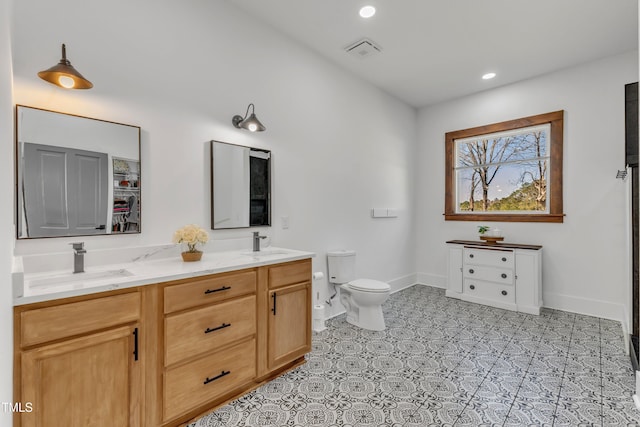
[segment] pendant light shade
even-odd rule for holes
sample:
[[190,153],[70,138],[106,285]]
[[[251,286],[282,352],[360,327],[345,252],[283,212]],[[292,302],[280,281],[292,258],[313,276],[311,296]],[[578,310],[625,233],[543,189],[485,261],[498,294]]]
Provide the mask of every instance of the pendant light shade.
[[[235,127],[245,129],[253,132],[266,130],[266,127],[259,121],[254,112],[255,108],[252,102],[248,107],[244,117],[236,115],[232,118],[232,122]],[[249,116],[249,110],[251,110],[251,114]]]
[[65,44],[62,44],[62,57],[59,63],[49,69],[39,72],[38,76],[44,80],[57,86],[69,89],[89,89],[93,87],[93,84],[82,76],[71,64],[66,57],[66,48]]

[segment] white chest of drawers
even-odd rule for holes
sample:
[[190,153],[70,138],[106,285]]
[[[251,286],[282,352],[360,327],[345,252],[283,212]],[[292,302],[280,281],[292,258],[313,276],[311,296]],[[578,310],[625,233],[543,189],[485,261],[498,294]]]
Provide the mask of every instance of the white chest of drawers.
[[542,246],[533,245],[507,244],[489,244],[482,242],[455,240],[447,242],[448,252],[448,278],[446,296],[505,309],[538,315],[542,306],[541,259]]

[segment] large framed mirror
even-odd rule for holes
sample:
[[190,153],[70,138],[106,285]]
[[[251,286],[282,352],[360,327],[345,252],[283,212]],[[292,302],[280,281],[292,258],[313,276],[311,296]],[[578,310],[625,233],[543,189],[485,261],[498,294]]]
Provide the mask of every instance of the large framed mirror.
[[17,239],[96,235],[109,235],[141,232],[141,184],[140,127],[25,106],[16,105],[16,175]]
[[256,226],[271,226],[271,151],[232,144],[218,141],[211,141],[211,228],[215,230],[219,229],[242,228]]

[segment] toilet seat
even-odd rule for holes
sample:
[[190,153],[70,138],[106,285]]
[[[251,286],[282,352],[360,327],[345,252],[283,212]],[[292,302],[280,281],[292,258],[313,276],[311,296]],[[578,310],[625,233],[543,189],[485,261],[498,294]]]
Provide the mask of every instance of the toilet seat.
[[390,289],[390,285],[384,282],[376,280],[368,279],[357,279],[348,283],[349,288],[359,291],[363,292],[380,293],[388,292]]

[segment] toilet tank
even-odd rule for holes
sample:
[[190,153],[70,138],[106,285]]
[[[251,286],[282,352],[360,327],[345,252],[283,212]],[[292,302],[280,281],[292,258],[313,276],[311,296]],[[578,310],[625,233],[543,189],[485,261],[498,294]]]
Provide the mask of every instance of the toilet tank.
[[355,280],[355,251],[351,250],[339,250],[335,251],[331,251],[327,252],[328,262],[329,283],[342,284]]

